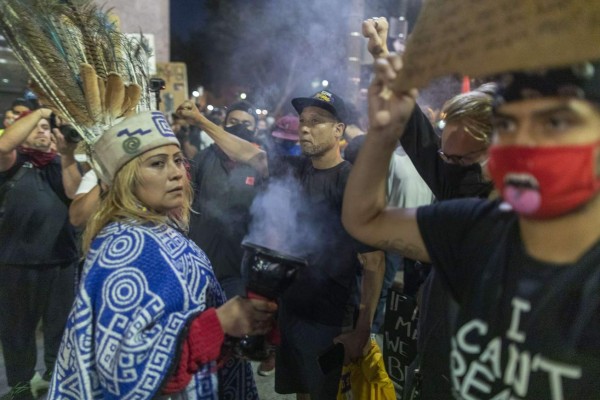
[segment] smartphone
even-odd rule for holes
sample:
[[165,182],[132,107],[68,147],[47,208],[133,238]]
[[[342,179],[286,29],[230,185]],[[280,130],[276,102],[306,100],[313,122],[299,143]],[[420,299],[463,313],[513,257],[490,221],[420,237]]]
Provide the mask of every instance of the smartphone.
[[341,368],[343,365],[345,353],[344,346],[342,343],[337,343],[324,350],[318,357],[318,362],[321,370],[324,375],[327,375],[331,372],[337,368]]

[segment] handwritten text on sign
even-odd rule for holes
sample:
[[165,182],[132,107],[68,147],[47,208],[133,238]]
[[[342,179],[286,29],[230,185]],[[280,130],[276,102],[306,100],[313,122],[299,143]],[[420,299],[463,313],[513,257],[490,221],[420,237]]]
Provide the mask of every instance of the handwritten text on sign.
[[397,81],[397,88],[404,90],[413,87],[424,87],[432,78],[453,74],[458,74],[479,77],[514,70],[526,70],[560,66],[593,59],[600,59],[600,1],[576,0],[427,0],[423,8],[414,30],[408,41],[403,58],[404,68]]

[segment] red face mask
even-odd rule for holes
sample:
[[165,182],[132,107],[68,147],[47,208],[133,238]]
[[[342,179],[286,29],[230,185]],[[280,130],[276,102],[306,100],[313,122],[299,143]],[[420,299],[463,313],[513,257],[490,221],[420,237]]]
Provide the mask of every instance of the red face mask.
[[507,146],[492,146],[489,151],[489,160],[488,169],[494,183],[505,201],[510,204],[517,213],[525,217],[536,219],[551,218],[565,214],[588,202],[600,189],[600,178],[596,176],[596,163],[598,142],[586,145],[541,147]]

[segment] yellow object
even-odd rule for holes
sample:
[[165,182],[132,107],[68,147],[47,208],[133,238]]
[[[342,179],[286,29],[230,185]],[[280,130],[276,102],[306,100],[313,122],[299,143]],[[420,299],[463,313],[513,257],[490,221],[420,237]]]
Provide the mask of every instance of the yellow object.
[[385,369],[383,357],[381,350],[374,339],[371,339],[371,347],[367,355],[361,358],[357,361],[344,366],[343,368],[338,391],[337,400],[362,400],[366,399],[375,400],[395,400],[396,396],[394,386]]

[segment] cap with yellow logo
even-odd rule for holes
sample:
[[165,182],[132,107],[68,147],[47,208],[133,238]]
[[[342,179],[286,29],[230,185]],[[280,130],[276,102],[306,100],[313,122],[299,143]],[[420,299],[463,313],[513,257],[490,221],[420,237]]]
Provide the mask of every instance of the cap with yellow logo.
[[292,100],[292,104],[296,111],[301,115],[303,108],[311,106],[318,107],[326,110],[332,114],[341,122],[345,122],[347,115],[346,107],[342,98],[327,90],[321,90],[313,95],[312,97],[307,97],[295,98]]

